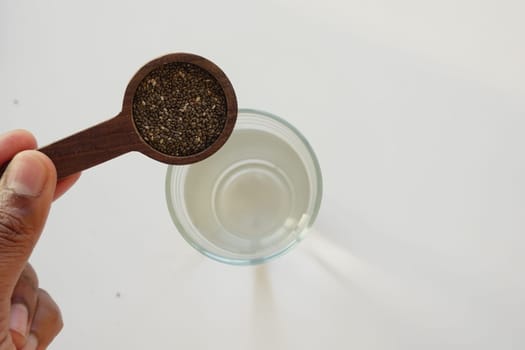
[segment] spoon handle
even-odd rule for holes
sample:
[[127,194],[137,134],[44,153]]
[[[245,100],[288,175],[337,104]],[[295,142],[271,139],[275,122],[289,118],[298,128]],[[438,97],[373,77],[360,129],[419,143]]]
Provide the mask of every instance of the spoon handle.
[[[140,142],[129,117],[121,112],[115,117],[65,138],[39,149],[53,161],[57,171],[57,178],[60,179],[94,166],[133,150],[135,145]],[[8,164],[0,167],[0,176],[1,176]]]

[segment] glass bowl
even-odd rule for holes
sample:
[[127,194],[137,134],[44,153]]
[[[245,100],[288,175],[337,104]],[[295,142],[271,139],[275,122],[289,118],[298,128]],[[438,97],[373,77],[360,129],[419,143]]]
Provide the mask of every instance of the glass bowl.
[[166,178],[166,193],[167,203],[172,220],[180,233],[188,243],[205,255],[221,262],[239,265],[258,264],[283,254],[299,243],[315,220],[320,206],[322,194],[322,178],[318,161],[310,145],[298,130],[281,118],[266,112],[250,109],[240,109],[234,131],[223,147],[215,154],[200,162],[184,166],[169,166]]

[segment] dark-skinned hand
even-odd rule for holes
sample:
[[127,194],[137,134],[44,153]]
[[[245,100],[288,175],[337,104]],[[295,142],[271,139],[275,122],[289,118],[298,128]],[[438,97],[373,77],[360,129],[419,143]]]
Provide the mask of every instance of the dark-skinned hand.
[[62,328],[63,324],[60,310],[49,294],[40,288],[36,272],[28,262],[30,256],[42,232],[52,201],[69,189],[78,178],[80,173],[57,182],[55,167],[49,158],[41,152],[35,151],[36,145],[35,138],[27,131],[17,130],[0,135],[0,164],[10,161],[9,165],[0,179],[0,350],[45,350]]

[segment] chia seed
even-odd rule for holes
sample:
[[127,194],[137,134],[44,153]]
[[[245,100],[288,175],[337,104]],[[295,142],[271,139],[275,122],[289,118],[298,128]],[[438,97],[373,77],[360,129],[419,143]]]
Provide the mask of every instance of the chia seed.
[[209,72],[194,64],[182,62],[172,62],[159,67],[150,72],[140,83],[134,93],[132,111],[134,123],[139,133],[145,142],[158,151],[171,156],[189,156],[203,151],[216,141],[223,129],[226,121],[226,100],[223,90],[218,82]]

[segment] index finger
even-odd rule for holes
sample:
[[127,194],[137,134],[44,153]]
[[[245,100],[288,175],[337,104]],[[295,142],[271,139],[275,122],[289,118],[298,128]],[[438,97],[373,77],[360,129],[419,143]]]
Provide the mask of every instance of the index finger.
[[29,131],[24,130],[16,130],[10,131],[0,135],[0,165],[5,163],[9,161],[18,153],[25,150],[36,149],[37,145],[36,139],[34,137]]

